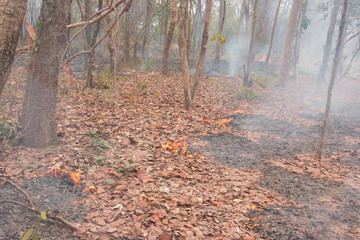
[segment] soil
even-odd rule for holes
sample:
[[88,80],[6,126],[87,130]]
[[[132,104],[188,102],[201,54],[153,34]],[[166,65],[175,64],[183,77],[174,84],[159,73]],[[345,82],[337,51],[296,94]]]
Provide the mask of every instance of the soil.
[[[305,111],[297,114],[299,119],[293,122],[288,118],[289,112],[294,111],[293,106],[296,101],[295,96],[301,95],[303,99],[312,99],[314,93],[311,89],[294,87],[291,89],[287,89],[281,94],[260,104],[257,109],[263,114],[246,115],[230,115],[234,119],[230,124],[236,131],[226,134],[212,134],[202,138],[206,147],[199,148],[215,161],[237,168],[258,170],[263,174],[259,181],[262,187],[271,191],[278,193],[291,204],[284,206],[279,205],[266,207],[260,211],[256,210],[248,212],[248,218],[258,218],[257,226],[253,228],[263,239],[356,239],[356,235],[359,236],[360,216],[360,191],[343,181],[326,178],[322,178],[315,174],[311,174],[306,170],[311,169],[312,162],[305,163],[302,170],[295,172],[283,167],[295,165],[300,161],[299,156],[306,154],[313,154],[317,148],[322,125],[323,114],[317,102]],[[324,158],[330,158],[340,152],[353,152],[346,158],[332,158],[335,163],[355,168],[354,174],[359,174],[360,157],[356,151],[360,148],[359,113],[360,106],[357,99],[353,99],[352,103],[343,101],[349,91],[341,92],[341,85],[336,94],[340,97],[336,100],[330,117],[326,140]],[[275,116],[265,116],[264,114],[271,114],[270,109],[279,108],[279,102],[282,102],[281,111]],[[286,91],[286,97],[293,94],[294,98],[282,99]],[[330,172],[332,168],[323,170]],[[283,165],[275,164],[282,161]]]

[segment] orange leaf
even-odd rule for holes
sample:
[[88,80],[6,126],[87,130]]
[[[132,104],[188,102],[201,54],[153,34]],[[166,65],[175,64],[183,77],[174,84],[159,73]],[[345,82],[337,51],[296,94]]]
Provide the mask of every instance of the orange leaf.
[[224,205],[223,204],[221,201],[212,201],[213,204],[220,208]]

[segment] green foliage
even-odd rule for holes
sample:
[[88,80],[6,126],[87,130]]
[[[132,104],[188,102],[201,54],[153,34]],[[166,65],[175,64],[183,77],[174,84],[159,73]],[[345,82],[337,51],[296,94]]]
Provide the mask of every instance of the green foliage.
[[211,38],[211,41],[217,41],[217,38],[219,42],[220,40],[221,45],[225,44],[226,42],[226,38],[220,34],[215,32],[215,34],[214,32]]
[[43,18],[39,17],[36,24],[36,33],[34,43],[34,51],[37,52],[40,45],[40,37],[42,25],[42,19]]
[[118,171],[123,172],[136,172],[138,171],[137,166],[134,162],[135,161],[129,160],[128,159],[128,163],[125,164],[125,167],[120,167],[119,166]]
[[14,144],[18,144],[21,136],[21,128],[18,127],[12,124],[7,122],[2,122],[4,123],[0,123],[0,142],[4,140],[12,140]]
[[89,133],[89,135],[92,139],[92,143],[91,145],[95,148],[101,150],[108,149],[112,148],[111,147],[110,143],[102,138],[101,135],[102,133],[100,131],[96,130],[91,130]]
[[143,68],[144,68],[149,71],[151,70],[152,66],[152,64],[155,62],[150,58],[143,61]]
[[94,159],[96,163],[100,166],[104,165],[104,163],[107,159],[108,160],[110,159],[106,156],[95,156]]
[[115,183],[115,180],[111,179],[107,179],[105,183],[111,185]]
[[32,240],[41,239],[40,235],[36,232],[34,228],[29,229],[21,238],[20,236],[20,240],[26,240],[30,239]]
[[115,77],[112,72],[106,70],[102,70],[97,76],[94,82],[94,88],[99,89],[108,89],[112,87],[114,83]]
[[254,72],[251,72],[251,76],[253,80],[253,82],[259,86],[264,89],[266,89],[272,81],[272,78],[270,77],[263,77],[259,75]]

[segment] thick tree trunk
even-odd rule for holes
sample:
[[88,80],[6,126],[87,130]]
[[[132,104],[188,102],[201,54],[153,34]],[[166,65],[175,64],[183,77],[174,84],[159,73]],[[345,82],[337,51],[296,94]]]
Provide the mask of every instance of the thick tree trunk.
[[191,92],[191,96],[192,104],[195,105],[196,97],[198,89],[200,84],[200,80],[203,68],[205,58],[206,54],[206,49],[208,41],[208,32],[209,28],[210,20],[212,5],[212,0],[206,0],[206,4],[205,15],[203,31],[201,48],[197,65],[194,82]]
[[168,32],[165,43],[162,60],[163,64],[162,65],[162,75],[167,75],[168,73],[168,64],[169,54],[170,48],[174,33],[174,31],[176,23],[177,3],[177,0],[173,0],[172,11],[172,16]]
[[332,40],[335,28],[338,11],[339,7],[334,3],[333,9],[332,10],[330,22],[327,34],[326,44],[325,44],[323,56],[322,61],[317,80],[317,82],[324,82],[325,80],[325,74],[328,68],[328,62],[331,50]]
[[21,117],[21,123],[24,128],[23,133],[23,138],[22,143],[27,146],[34,147],[46,147],[57,143],[57,130],[56,111],[57,91],[58,85],[59,63],[62,51],[62,46],[66,36],[66,27],[68,16],[70,12],[70,0],[64,0],[60,1],[54,0],[43,0],[37,27],[36,37],[38,40],[34,49],[31,67],[32,71],[29,76],[26,86],[26,90]]
[[286,85],[288,81],[288,78],[291,64],[291,60],[293,45],[294,36],[296,29],[298,16],[302,6],[303,0],[294,0],[287,30],[285,42],[284,49],[280,71],[280,84],[282,85]]
[[0,0],[0,64],[0,98],[4,88],[11,65],[14,60],[15,52],[24,17],[26,10],[27,0],[16,0],[18,1],[10,0]]
[[271,54],[271,52],[273,44],[275,30],[277,22],[277,20],[281,4],[281,0],[279,0],[277,8],[274,19],[273,27],[272,28],[270,41],[269,46],[268,52],[266,58],[266,63],[269,63],[270,58]]
[[143,40],[142,49],[142,58],[149,58],[149,52],[148,48],[150,27],[151,20],[152,4],[151,0],[147,0],[147,6],[146,17],[145,28],[145,32]]
[[190,88],[189,71],[188,62],[187,51],[186,42],[184,34],[185,27],[186,21],[186,13],[188,10],[188,0],[181,0],[181,6],[180,10],[181,10],[179,25],[178,30],[178,39],[181,50],[182,58],[183,83],[183,87],[185,100],[185,108],[188,110],[192,108],[193,108],[191,98]]
[[[222,34],[222,33],[224,25],[226,13],[226,0],[221,0],[220,3],[219,15],[218,32],[221,36]],[[215,60],[217,62],[219,62],[220,56],[220,41],[217,41],[216,43]]]
[[348,4],[348,0],[344,0],[344,3],[342,11],[341,24],[340,24],[338,37],[333,64],[332,72],[327,95],[327,102],[326,106],[324,119],[321,136],[320,140],[319,147],[316,154],[316,158],[320,159],[322,156],[325,139],[326,130],[327,128],[330,109],[331,103],[332,94],[332,90],[334,85],[335,79],[337,75],[338,66],[340,53],[342,46],[343,36],[346,19],[347,8]]
[[245,74],[244,72],[244,77],[243,82],[244,86],[251,86],[251,82],[249,79],[249,75],[251,70],[251,66],[253,61],[253,49],[255,41],[255,33],[257,20],[257,16],[258,0],[255,0],[254,6],[253,21],[252,27],[250,44],[247,59],[247,66]]

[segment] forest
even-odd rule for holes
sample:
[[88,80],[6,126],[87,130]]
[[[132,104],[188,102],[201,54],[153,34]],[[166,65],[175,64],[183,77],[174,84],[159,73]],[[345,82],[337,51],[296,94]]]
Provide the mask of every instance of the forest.
[[360,1],[356,0],[19,0],[0,0],[0,239],[92,239],[111,240],[256,239],[353,240],[360,238]]

